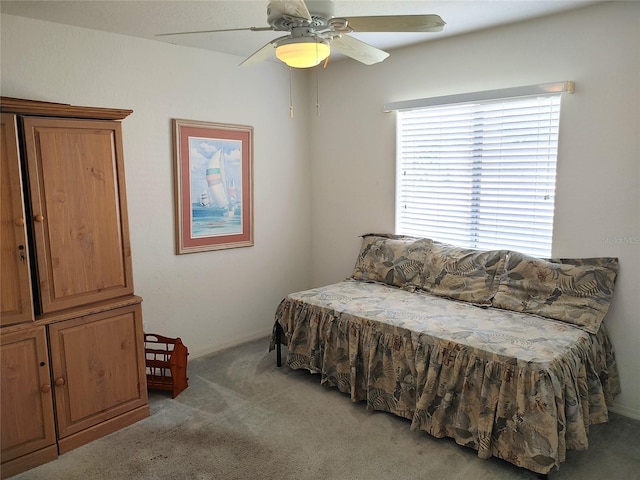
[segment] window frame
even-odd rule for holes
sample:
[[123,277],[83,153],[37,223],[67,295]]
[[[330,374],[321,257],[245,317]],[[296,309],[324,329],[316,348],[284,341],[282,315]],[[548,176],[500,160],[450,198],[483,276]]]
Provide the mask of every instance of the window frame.
[[[403,152],[402,118],[405,114],[410,115],[417,110],[427,110],[437,113],[438,109],[459,108],[464,109],[470,105],[482,105],[478,108],[483,111],[492,105],[505,104],[510,108],[516,102],[530,102],[532,98],[544,97],[545,104],[551,96],[557,98],[556,102],[550,102],[551,109],[556,108],[554,112],[557,116],[551,124],[549,145],[552,150],[545,155],[552,159],[547,161],[547,167],[551,163],[553,168],[552,175],[553,192],[544,193],[548,198],[555,195],[555,178],[558,153],[558,143],[560,123],[559,113],[561,101],[561,93],[571,93],[575,90],[573,82],[556,83],[482,92],[399,102],[385,105],[385,111],[398,111],[396,147],[396,194],[395,217],[395,233],[420,236],[427,236],[436,240],[468,248],[487,249],[494,249],[503,248],[516,250],[540,257],[547,257],[551,256],[553,225],[553,221],[555,202],[551,202],[551,209],[546,203],[546,210],[542,216],[546,216],[546,224],[542,226],[538,224],[538,214],[532,210],[528,211],[534,227],[530,234],[512,233],[516,237],[520,237],[520,243],[512,238],[505,244],[506,239],[501,239],[502,233],[493,234],[495,238],[478,242],[471,239],[478,235],[478,227],[470,227],[473,232],[461,239],[462,235],[452,234],[446,234],[434,227],[423,229],[412,230],[402,223],[403,207],[402,195],[407,188],[403,183],[403,178],[407,168],[402,159]],[[495,159],[483,161],[483,152],[470,154],[471,162],[467,159],[456,159],[456,166],[462,168],[465,162],[473,168],[494,168],[489,164],[493,161],[501,164],[501,153],[497,153]],[[505,228],[505,220],[501,218],[501,214],[495,212],[497,225],[493,229],[497,232],[499,228]],[[545,156],[544,154],[529,153],[527,157],[533,165]],[[537,139],[537,126],[525,136],[525,140]],[[460,207],[461,210],[468,209],[467,217],[473,217],[471,209],[475,207],[471,205]],[[509,167],[519,164],[517,160],[504,161]],[[460,229],[467,222],[463,220],[453,227]],[[499,204],[502,200],[497,195],[494,207],[499,208]],[[445,162],[445,160],[429,158],[432,163]],[[432,170],[432,177],[442,166],[438,166]],[[480,230],[487,230],[486,222]],[[519,182],[523,178],[516,178],[514,182]],[[511,205],[519,205],[515,199]],[[480,170],[476,170],[476,178],[480,178],[477,174]],[[541,234],[536,235],[536,227]],[[479,147],[472,144],[471,149]],[[538,240],[544,243],[538,246]],[[532,240],[527,241],[528,234]],[[483,146],[483,140],[478,143]],[[457,207],[452,207],[452,212]],[[456,175],[448,175],[452,178]],[[438,156],[437,151],[434,156]],[[523,203],[528,203],[530,199]]]

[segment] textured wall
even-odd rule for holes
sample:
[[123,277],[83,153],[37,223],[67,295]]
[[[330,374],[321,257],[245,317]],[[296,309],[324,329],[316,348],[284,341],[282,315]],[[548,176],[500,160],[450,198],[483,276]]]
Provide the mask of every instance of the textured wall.
[[576,94],[564,96],[562,105],[553,244],[554,257],[618,256],[621,262],[615,298],[606,322],[617,350],[623,392],[617,399],[619,412],[640,418],[640,348],[640,169],[640,4],[633,2],[607,2],[562,14],[396,50],[382,63],[367,68],[351,61],[337,62],[320,74],[321,117],[310,117],[315,139],[312,172],[313,188],[312,285],[318,285],[340,280],[351,273],[360,242],[357,236],[369,232],[389,232],[394,230],[395,188],[395,114],[383,112],[383,104],[397,101],[568,80],[576,81]]
[[[305,102],[296,100],[307,96],[306,74],[294,75],[294,99],[298,107],[295,120],[289,118],[289,70],[276,63],[237,68],[242,58],[91,30],[2,15],[2,95],[82,105],[132,109],[134,113],[122,122],[135,290],[142,297],[145,331],[171,336],[181,336],[193,357],[270,333],[276,306],[288,292],[309,286],[309,158],[306,153]],[[254,160],[255,246],[251,247],[175,256],[172,118],[252,125],[254,129]]]

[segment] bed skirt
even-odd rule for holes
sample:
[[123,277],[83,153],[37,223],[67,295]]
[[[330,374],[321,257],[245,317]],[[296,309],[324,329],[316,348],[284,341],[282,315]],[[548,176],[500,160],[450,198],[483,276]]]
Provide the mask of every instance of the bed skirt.
[[608,418],[607,404],[620,389],[613,351],[604,326],[594,335],[563,323],[531,315],[486,308],[373,283],[346,281],[329,286],[288,295],[278,306],[270,351],[279,340],[287,349],[287,366],[320,374],[322,384],[338,388],[355,402],[366,401],[368,408],[385,411],[410,420],[412,429],[424,431],[436,437],[451,437],[459,444],[476,449],[480,458],[497,457],[537,473],[546,474],[564,462],[567,449],[587,449],[589,425],[606,422]]

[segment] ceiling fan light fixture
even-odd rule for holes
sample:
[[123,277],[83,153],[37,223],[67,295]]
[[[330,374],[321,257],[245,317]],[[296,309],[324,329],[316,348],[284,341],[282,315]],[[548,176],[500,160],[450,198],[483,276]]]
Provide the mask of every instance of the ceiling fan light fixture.
[[330,47],[328,42],[311,37],[296,37],[284,41],[279,44],[276,49],[276,57],[290,67],[295,68],[309,68],[317,65],[328,57],[330,53]]

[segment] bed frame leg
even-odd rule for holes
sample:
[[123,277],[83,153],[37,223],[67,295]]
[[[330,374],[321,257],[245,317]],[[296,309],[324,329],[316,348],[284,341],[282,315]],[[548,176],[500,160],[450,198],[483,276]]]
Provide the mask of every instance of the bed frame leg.
[[281,340],[283,331],[281,326],[277,323],[276,323],[275,327],[276,345],[277,367],[281,367],[282,365],[281,354]]

